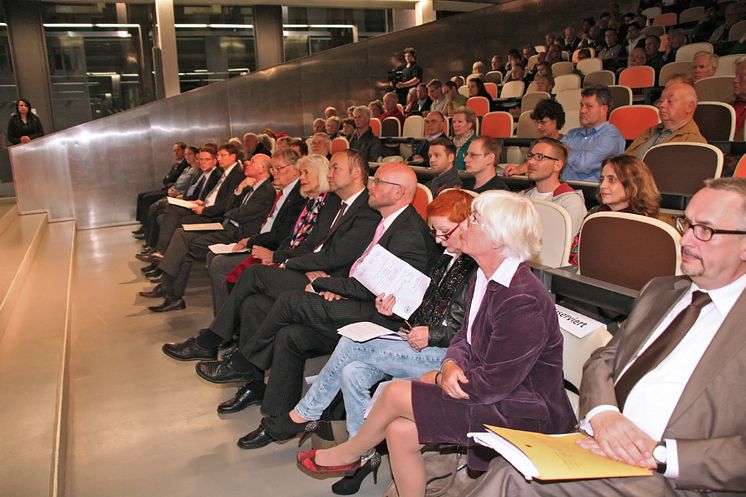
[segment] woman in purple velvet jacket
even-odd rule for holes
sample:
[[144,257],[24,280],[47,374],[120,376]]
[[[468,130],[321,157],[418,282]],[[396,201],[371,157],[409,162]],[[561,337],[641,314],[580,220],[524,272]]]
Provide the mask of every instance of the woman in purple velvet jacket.
[[[309,470],[320,473],[348,471],[360,466],[360,456],[386,438],[394,477],[400,497],[423,496],[425,491],[425,472],[420,453],[421,444],[437,442],[449,444],[471,445],[466,434],[471,431],[482,431],[484,424],[548,433],[570,432],[575,424],[575,417],[563,387],[562,366],[562,337],[552,299],[525,262],[539,251],[541,240],[541,227],[538,215],[530,200],[510,192],[492,191],[480,195],[472,204],[472,215],[462,225],[462,247],[479,265],[463,327],[452,341],[440,370],[426,374],[420,381],[395,381],[384,390],[357,435],[345,443],[329,450],[305,451],[298,454],[298,461]],[[483,451],[478,454],[470,450],[468,463],[475,469],[487,469]]]

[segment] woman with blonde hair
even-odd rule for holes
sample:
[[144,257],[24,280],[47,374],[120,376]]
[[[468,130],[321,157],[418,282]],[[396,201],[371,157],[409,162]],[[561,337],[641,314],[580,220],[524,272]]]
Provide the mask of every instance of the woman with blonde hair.
[[477,120],[476,114],[472,109],[465,107],[460,107],[454,112],[452,120],[453,141],[457,148],[457,153],[454,163],[458,170],[466,170],[465,157],[470,144],[476,136]]

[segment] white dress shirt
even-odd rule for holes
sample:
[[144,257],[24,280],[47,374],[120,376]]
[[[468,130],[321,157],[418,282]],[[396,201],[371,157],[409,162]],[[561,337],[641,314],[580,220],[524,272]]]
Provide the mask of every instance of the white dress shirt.
[[300,179],[298,178],[292,182],[282,189],[283,194],[279,199],[275,205],[270,217],[267,218],[260,229],[260,233],[265,233],[270,231],[279,212],[283,204],[284,204],[293,188]]
[[204,200],[204,207],[208,207],[213,206],[216,201],[217,195],[220,188],[228,176],[236,166],[238,163],[238,161],[223,171],[222,175],[215,186],[208,194]]

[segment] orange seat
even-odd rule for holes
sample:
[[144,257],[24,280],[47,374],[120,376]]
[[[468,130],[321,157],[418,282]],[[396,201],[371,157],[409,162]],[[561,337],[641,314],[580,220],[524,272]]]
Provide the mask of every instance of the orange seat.
[[735,177],[746,178],[746,154],[744,154],[739,161],[734,172],[733,176]]
[[649,66],[636,66],[624,69],[619,76],[619,84],[631,88],[649,88],[654,86],[655,80],[655,70]]
[[369,125],[371,129],[374,136],[379,137],[381,136],[381,122],[379,118],[377,118],[371,117],[370,120]]
[[349,149],[349,143],[345,137],[337,137],[332,140],[331,147],[331,153],[333,154],[340,151]]
[[470,97],[467,101],[466,107],[471,109],[475,112],[478,117],[484,116],[486,114],[490,111],[490,105],[489,101],[486,97],[478,96]]
[[510,113],[503,111],[492,111],[494,112],[489,112],[483,116],[481,127],[481,134],[495,138],[507,138],[513,136],[513,118]]
[[424,185],[418,183],[416,193],[414,198],[412,202],[412,205],[421,217],[427,222],[427,208],[429,204],[433,199],[432,194],[428,188]]
[[658,109],[656,107],[647,105],[629,105],[631,106],[620,107],[613,110],[610,115],[609,119],[610,123],[615,125],[620,131],[626,140],[632,140],[645,130],[659,123]]
[[661,14],[656,16],[653,20],[653,26],[672,26],[678,24],[678,14],[671,12],[669,13]]
[[493,99],[499,98],[498,97],[498,87],[496,83],[492,82],[485,82],[484,84],[486,89]]

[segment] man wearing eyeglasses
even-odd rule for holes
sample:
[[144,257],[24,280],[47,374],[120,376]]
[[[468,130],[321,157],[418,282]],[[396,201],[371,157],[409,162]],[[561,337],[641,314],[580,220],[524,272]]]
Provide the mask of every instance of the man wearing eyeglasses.
[[735,495],[746,491],[746,403],[742,394],[746,379],[746,346],[743,323],[746,319],[746,178],[721,178],[707,181],[705,187],[694,196],[676,226],[681,233],[681,270],[684,276],[655,278],[646,285],[629,317],[607,345],[594,352],[585,366],[580,391],[580,427],[591,436],[579,444],[596,454],[652,470],[652,476],[549,483],[529,482],[504,461],[494,460],[488,473],[465,495],[577,496],[605,495],[644,496]]
[[567,211],[572,221],[573,236],[577,234],[587,211],[582,191],[573,189],[569,184],[560,182],[560,175],[566,163],[569,151],[567,147],[559,141],[551,138],[541,138],[534,143],[530,152],[526,154],[527,172],[528,178],[535,183],[534,187],[523,191],[522,194],[534,200],[543,200],[557,203]]

